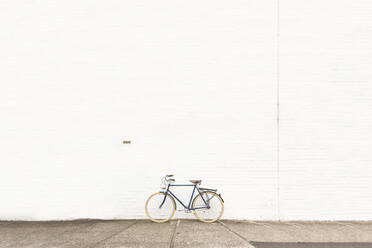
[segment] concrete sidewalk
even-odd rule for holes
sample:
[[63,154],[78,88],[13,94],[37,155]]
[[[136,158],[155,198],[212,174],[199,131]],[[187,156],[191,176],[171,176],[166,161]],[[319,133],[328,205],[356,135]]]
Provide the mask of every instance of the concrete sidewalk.
[[[237,221],[223,220],[217,223],[208,224],[199,222],[195,220],[174,220],[164,224],[153,223],[147,220],[114,220],[110,221],[96,220],[77,220],[72,221],[25,222],[21,221],[14,222],[8,221],[0,222],[0,247],[49,247],[140,247],[150,247],[154,248],[169,247],[251,247],[257,243],[257,247],[314,247],[312,246],[301,246],[272,243],[259,243],[263,242],[341,242],[350,243],[357,242],[356,246],[347,245],[342,247],[372,247],[368,242],[372,242],[372,222],[269,222]],[[335,247],[333,246],[315,246],[319,247]]]

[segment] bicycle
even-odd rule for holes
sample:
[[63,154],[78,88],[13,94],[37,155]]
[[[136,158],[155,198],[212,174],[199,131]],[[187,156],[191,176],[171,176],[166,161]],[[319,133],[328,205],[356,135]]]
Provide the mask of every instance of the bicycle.
[[[217,189],[200,188],[201,180],[188,180],[193,184],[174,184],[175,180],[172,175],[167,175],[161,179],[161,191],[153,194],[149,196],[145,204],[145,211],[148,218],[154,222],[161,223],[169,221],[173,217],[177,207],[175,199],[184,207],[184,210],[188,212],[193,211],[193,213],[198,220],[202,222],[211,223],[218,220],[222,217],[224,210],[224,201],[219,193],[217,193]],[[188,205],[182,202],[170,189],[172,187],[188,187],[192,186],[193,190]],[[195,189],[199,193],[194,197]]]

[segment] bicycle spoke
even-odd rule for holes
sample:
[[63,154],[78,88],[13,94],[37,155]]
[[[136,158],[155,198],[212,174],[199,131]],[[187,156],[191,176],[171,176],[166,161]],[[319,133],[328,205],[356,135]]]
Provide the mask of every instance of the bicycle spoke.
[[197,218],[202,221],[208,222],[212,222],[219,219],[222,216],[223,212],[223,205],[222,201],[215,193],[211,192],[203,192],[201,198],[200,194],[197,198],[195,198],[194,204],[193,204],[195,208],[199,208],[194,210],[194,213]]
[[164,200],[164,193],[156,193],[152,195],[151,195],[147,201],[146,204],[145,209],[147,214],[150,219],[156,222],[164,222],[168,220],[173,216],[175,209],[175,204],[173,199],[168,195]]

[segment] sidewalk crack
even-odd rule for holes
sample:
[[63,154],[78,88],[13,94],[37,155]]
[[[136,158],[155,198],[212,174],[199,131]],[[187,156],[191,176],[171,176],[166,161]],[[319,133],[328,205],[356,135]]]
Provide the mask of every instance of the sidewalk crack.
[[248,240],[243,236],[233,230],[224,223],[222,221],[218,221],[222,226],[232,233],[237,236],[241,239],[245,241],[248,245],[247,247],[250,248],[255,248],[250,242],[249,240]]
[[176,235],[176,232],[181,220],[179,218],[178,220],[173,231],[170,242],[169,248],[174,248],[174,243]]
[[133,223],[120,230],[109,236],[97,242],[90,246],[88,247],[92,248],[96,247],[106,241],[123,232],[133,226],[138,222],[136,221],[133,222]]

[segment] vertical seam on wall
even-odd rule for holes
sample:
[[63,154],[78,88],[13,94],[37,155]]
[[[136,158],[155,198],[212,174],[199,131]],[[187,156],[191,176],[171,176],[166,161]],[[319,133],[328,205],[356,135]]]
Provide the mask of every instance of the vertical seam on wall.
[[276,0],[276,81],[277,87],[276,98],[276,108],[277,114],[276,118],[277,130],[276,129],[277,135],[277,154],[276,169],[277,185],[276,189],[277,207],[277,217],[279,221],[280,219],[280,159],[280,138],[280,131],[279,127],[280,115],[279,109],[280,111],[280,104],[279,106],[280,100],[280,92],[279,88],[280,84],[280,4],[280,0]]

